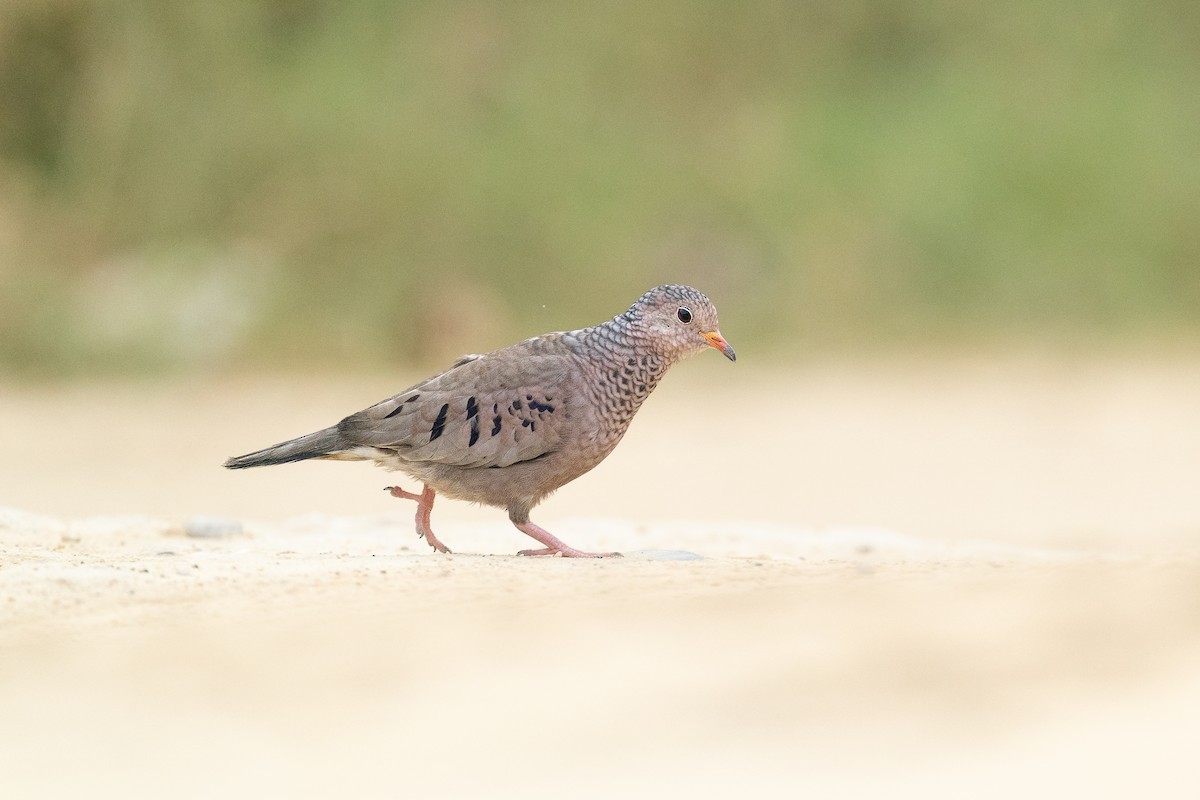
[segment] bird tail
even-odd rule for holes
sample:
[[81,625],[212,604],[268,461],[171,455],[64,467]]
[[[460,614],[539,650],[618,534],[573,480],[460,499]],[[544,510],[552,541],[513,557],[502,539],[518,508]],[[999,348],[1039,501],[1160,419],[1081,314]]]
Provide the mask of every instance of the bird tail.
[[316,458],[327,458],[345,449],[345,443],[336,427],[332,427],[247,454],[230,458],[223,463],[226,468],[237,469],[280,464]]

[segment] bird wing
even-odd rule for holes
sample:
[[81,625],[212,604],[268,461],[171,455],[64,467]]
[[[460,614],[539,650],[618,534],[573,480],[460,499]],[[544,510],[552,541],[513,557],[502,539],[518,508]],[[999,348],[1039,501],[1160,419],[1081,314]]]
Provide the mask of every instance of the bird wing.
[[468,467],[502,467],[547,455],[560,447],[571,412],[566,391],[577,365],[569,353],[553,350],[539,337],[487,355],[461,357],[450,369],[339,422],[338,430],[352,445],[376,448],[410,462],[429,462]]

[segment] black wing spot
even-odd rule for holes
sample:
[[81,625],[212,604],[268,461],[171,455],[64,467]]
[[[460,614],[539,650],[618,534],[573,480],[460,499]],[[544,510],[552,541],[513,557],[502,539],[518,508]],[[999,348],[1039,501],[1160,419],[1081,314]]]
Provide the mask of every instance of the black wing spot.
[[531,420],[527,419],[523,419],[522,422],[522,427],[530,427],[531,423]]
[[473,396],[467,399],[466,414],[467,419],[470,419],[476,416],[478,412],[478,406],[476,402],[476,398]]
[[442,436],[449,407],[449,403],[445,403],[441,408],[432,428],[429,442],[431,442]]
[[471,447],[478,441],[479,435],[479,418],[477,415],[471,417],[470,436],[468,446]]
[[405,403],[401,402],[397,407],[387,414],[384,418],[389,419],[395,416],[403,411]]
[[513,401],[512,407],[516,410],[520,410],[523,408],[522,401],[519,399]]
[[407,398],[404,402],[406,403],[413,402],[419,399],[420,394],[415,394]]
[[493,428],[491,432],[491,436],[495,436],[500,433],[502,425],[502,417],[498,414],[496,414],[493,419]]

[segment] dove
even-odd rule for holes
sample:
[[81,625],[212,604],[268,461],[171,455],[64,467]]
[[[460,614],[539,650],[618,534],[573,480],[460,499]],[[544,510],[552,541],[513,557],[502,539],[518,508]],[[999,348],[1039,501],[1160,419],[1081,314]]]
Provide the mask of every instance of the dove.
[[650,289],[627,310],[605,322],[577,330],[542,334],[487,354],[462,356],[448,369],[321,430],[225,461],[226,468],[239,469],[315,459],[373,462],[386,469],[403,473],[423,485],[419,492],[391,486],[385,488],[394,497],[417,501],[416,531],[436,552],[450,553],[429,524],[437,495],[506,509],[511,523],[542,546],[518,552],[522,556],[605,557],[621,553],[592,553],[573,548],[530,520],[530,511],[548,495],[600,464],[620,442],[637,411],[671,366],[686,357],[713,347],[734,362],[736,353],[720,332],[716,308],[705,294],[688,286],[672,284]]

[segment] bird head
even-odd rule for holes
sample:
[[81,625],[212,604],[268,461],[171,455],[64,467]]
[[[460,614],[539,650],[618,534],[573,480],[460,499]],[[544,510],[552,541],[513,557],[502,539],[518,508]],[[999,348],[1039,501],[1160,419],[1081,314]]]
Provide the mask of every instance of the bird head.
[[735,351],[720,333],[716,309],[709,298],[694,288],[674,284],[655,287],[642,296],[626,313],[632,333],[643,339],[657,351],[674,361],[711,347],[719,351],[732,361],[736,360]]

